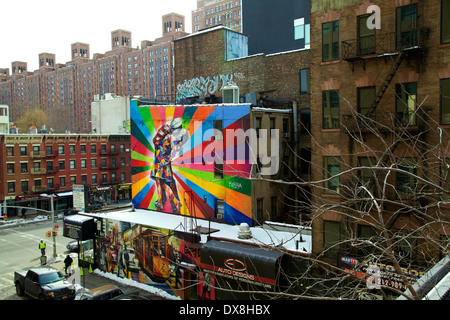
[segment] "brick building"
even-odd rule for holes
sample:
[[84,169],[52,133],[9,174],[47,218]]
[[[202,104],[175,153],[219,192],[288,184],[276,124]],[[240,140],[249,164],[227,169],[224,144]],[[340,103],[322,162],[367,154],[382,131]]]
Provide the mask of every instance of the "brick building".
[[112,93],[118,96],[144,96],[155,101],[162,101],[166,103],[173,101],[175,96],[175,89],[173,75],[173,40],[188,35],[185,31],[185,17],[173,12],[162,17],[162,37],[158,38],[153,41],[143,40],[140,47],[132,47],[132,36],[130,31],[119,29],[111,32],[111,50],[102,54],[97,53],[92,56],[88,44],[78,42],[71,45],[71,54],[72,60],[64,64],[57,64],[55,55],[50,53],[40,53],[39,58],[39,69],[33,72],[28,72],[26,62],[13,62],[11,76],[8,69],[0,69],[0,98],[0,104],[10,105],[11,121],[16,122],[28,108],[40,107],[48,116],[48,127],[59,133],[63,133],[67,131],[79,133],[91,133],[91,104],[94,100],[95,95],[103,96],[108,93]]
[[238,32],[242,32],[242,0],[197,0],[197,9],[192,11],[192,26],[193,34],[203,29],[221,25],[225,26]]
[[[251,127],[257,129],[280,129],[280,157],[282,164],[276,175],[262,177],[275,180],[289,180],[300,179],[306,182],[309,178],[309,162],[300,160],[293,155],[295,150],[296,154],[302,154],[306,160],[310,155],[310,139],[307,133],[309,126],[309,50],[299,50],[270,55],[260,54],[248,57],[245,49],[248,39],[243,35],[223,26],[218,26],[180,39],[175,41],[175,57],[177,64],[175,71],[178,99],[194,102],[221,103],[227,101],[222,92],[230,86],[239,88],[238,102],[253,103]],[[296,202],[289,199],[300,199],[304,204],[309,201],[309,191],[262,181],[256,181],[252,189],[254,202],[254,217],[259,222],[270,220],[297,223],[304,220],[310,212],[306,209],[301,211]],[[234,45],[234,50],[227,50],[230,40]],[[258,177],[257,172],[253,173]]]
[[[0,166],[0,202],[5,202],[10,205],[20,201],[27,204],[27,199],[33,201],[41,194],[58,194],[62,192],[71,191],[73,184],[85,184],[97,189],[102,190],[101,195],[104,201],[108,202],[120,200],[131,199],[130,187],[131,179],[130,135],[102,135],[22,134],[18,135],[4,134],[0,137],[0,158],[4,160]],[[16,211],[10,210],[7,215],[14,215]],[[31,207],[43,208],[38,205]]]
[[[376,1],[380,19],[368,9],[371,2],[349,0],[336,2],[311,1],[311,128],[315,142],[312,146],[312,181],[322,181],[313,187],[313,252],[339,265],[339,257],[343,254],[354,256],[368,254],[368,249],[356,245],[356,239],[376,239],[378,225],[383,225],[395,240],[393,250],[395,255],[403,254],[402,267],[422,269],[438,261],[449,239],[447,195],[448,128],[448,103],[450,68],[449,26],[446,20],[450,9],[448,1],[414,0]],[[377,168],[395,168],[400,170],[377,170]],[[374,22],[382,21],[378,30]]]

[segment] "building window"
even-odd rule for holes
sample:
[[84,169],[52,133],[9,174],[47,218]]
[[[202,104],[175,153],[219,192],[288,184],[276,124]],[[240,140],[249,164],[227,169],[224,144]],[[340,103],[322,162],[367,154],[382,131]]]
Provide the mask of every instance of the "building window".
[[396,258],[400,261],[404,261],[406,263],[410,263],[412,258],[414,260],[417,256],[417,237],[409,231],[401,230],[396,230],[394,239],[395,249]]
[[271,199],[271,215],[274,217],[278,216],[277,215],[277,196],[272,196]]
[[215,120],[213,121],[214,127],[214,133],[215,141],[221,141],[222,139],[223,133],[222,135],[223,127],[223,121],[221,120]]
[[339,159],[336,157],[324,157],[324,175],[325,183],[324,188],[325,186],[325,193],[334,194],[338,194],[339,192],[339,185],[340,179],[339,177],[333,178],[332,177],[340,173],[340,168]]
[[6,147],[7,155],[9,157],[13,157],[14,155],[14,147]]
[[368,28],[367,24],[368,18],[369,20],[370,15],[364,15],[358,17],[358,47],[357,47],[359,55],[363,55],[372,54],[376,52],[376,28]]
[[53,153],[52,146],[46,146],[46,155],[52,155]]
[[76,176],[71,176],[70,178],[70,182],[71,186],[75,185],[76,183]]
[[222,159],[216,158],[215,157],[214,166],[214,176],[215,178],[222,179],[224,175],[223,172],[223,164]]
[[375,87],[363,87],[358,89],[358,112],[362,116],[358,118],[358,125],[362,127],[374,127],[376,119],[376,109],[371,106],[375,100]]
[[65,187],[65,177],[60,177],[59,180],[60,184],[60,188]]
[[29,190],[28,181],[21,181],[21,190],[23,194],[28,194]]
[[95,144],[91,144],[91,152],[92,154],[96,154],[96,145]]
[[261,221],[263,218],[263,214],[264,210],[263,206],[264,198],[259,198],[261,199],[257,199],[256,204],[256,220]]
[[49,189],[53,189],[54,187],[54,178],[47,178],[47,186]]
[[81,154],[85,154],[86,152],[86,145],[82,145],[81,144],[80,149]]
[[408,158],[398,158],[398,168],[404,172],[397,172],[396,176],[397,180],[396,187],[396,191],[399,198],[407,200],[412,198],[415,192],[416,185],[418,180],[412,176],[417,174],[417,158]]
[[416,107],[417,87],[417,83],[407,83],[403,84],[396,84],[396,125],[401,127],[412,126],[416,126]]
[[414,46],[417,44],[417,4],[409,5],[397,8],[397,48],[406,48]]
[[63,160],[59,161],[59,170],[65,170],[65,162],[66,161]]
[[450,0],[441,0],[441,43],[443,44],[450,43]]
[[92,184],[97,184],[97,174],[92,174]]
[[33,156],[39,156],[40,154],[40,147],[38,146],[33,146]]
[[97,164],[95,163],[97,163],[96,159],[91,159],[91,168],[93,169],[97,168]]
[[322,55],[323,55],[322,59],[324,62],[328,61],[339,60],[339,21],[334,21],[332,22],[322,24]]
[[15,172],[14,167],[14,163],[7,163],[7,174],[14,174]]
[[14,193],[15,193],[15,182],[7,182],[8,188],[8,192],[9,194]]
[[58,153],[61,155],[65,154],[64,153],[64,145],[59,145],[58,148]]
[[81,159],[81,168],[84,169],[86,168],[86,159]]
[[81,184],[85,185],[86,183],[87,185],[87,176],[85,175],[81,175]]
[[323,129],[335,129],[339,128],[340,124],[339,117],[339,92],[336,90],[331,90],[329,91],[323,91]]
[[215,217],[218,219],[224,219],[224,214],[225,208],[224,210],[225,204],[224,206],[224,201],[219,199],[216,199],[216,204]]
[[255,120],[255,125],[256,135],[258,138],[260,134],[260,130],[262,127],[262,118],[260,117],[256,117]]
[[22,163],[21,164],[21,173],[28,173],[28,166],[26,162]]
[[20,146],[20,156],[27,156],[27,147],[25,146]]
[[[440,184],[445,190],[449,190],[450,184],[450,178],[448,169],[446,169],[450,167],[450,158],[445,158],[445,162],[441,162],[440,167]],[[450,196],[447,192],[442,192],[440,196],[441,196],[441,200],[446,203],[450,203]]]
[[121,172],[121,180],[123,183],[126,179],[126,173],[125,172]]
[[450,124],[450,79],[444,79],[442,80],[441,81],[441,91],[440,89],[441,95],[441,124],[445,125]]
[[102,175],[102,183],[106,183],[107,181],[107,175],[108,174],[104,173]]
[[340,223],[336,221],[323,221],[324,253],[326,257],[332,257],[336,258],[339,251],[340,231]]
[[305,24],[305,18],[301,18],[299,19],[294,20],[294,40],[300,40],[304,39],[305,41],[305,47],[309,46],[310,44],[310,26],[309,24]]
[[359,180],[360,185],[365,187],[373,196],[375,191],[376,185],[375,172],[369,168],[376,164],[376,159],[372,158],[359,158],[359,165],[361,169],[359,171]]
[[304,69],[301,69],[300,72],[300,93],[303,94],[309,94],[310,92],[310,69],[308,68]]
[[75,169],[75,160],[70,160],[70,168],[71,170]]

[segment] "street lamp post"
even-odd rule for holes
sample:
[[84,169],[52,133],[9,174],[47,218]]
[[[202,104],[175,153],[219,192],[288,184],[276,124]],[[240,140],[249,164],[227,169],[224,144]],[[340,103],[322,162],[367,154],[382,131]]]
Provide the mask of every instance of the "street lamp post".
[[50,195],[50,209],[52,217],[52,228],[53,246],[53,257],[56,258],[56,245],[55,228],[55,219],[54,208],[54,204],[53,199],[54,201],[54,195]]

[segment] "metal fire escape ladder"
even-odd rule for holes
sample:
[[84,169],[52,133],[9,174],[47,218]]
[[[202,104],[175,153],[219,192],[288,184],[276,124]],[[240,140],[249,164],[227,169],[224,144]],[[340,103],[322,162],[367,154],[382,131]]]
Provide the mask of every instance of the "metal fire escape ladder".
[[376,112],[376,109],[379,104],[393,79],[399,68],[404,58],[404,54],[403,50],[401,51],[400,51],[394,63],[383,84],[380,88],[378,92],[374,101],[371,106],[370,111],[368,114],[369,117],[374,117]]

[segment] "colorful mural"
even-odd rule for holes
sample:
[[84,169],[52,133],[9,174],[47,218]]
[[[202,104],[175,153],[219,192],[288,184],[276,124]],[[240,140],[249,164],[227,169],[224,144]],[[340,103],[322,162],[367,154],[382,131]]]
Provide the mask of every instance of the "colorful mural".
[[186,252],[190,243],[200,241],[194,234],[190,234],[111,220],[104,220],[106,234],[97,243],[97,256],[99,260],[98,265],[102,271],[114,274],[121,278],[126,278],[161,289],[174,296],[182,296],[184,287],[184,270],[180,265],[196,265],[196,258],[192,255],[192,251]]
[[251,182],[247,179],[251,171],[249,140],[245,138],[245,132],[250,131],[250,105],[220,106],[138,106],[136,101],[132,101],[130,108],[131,112],[132,180],[133,203],[135,207],[214,220],[221,219],[222,215],[217,215],[219,210],[227,223],[238,224],[245,222],[252,225]]

